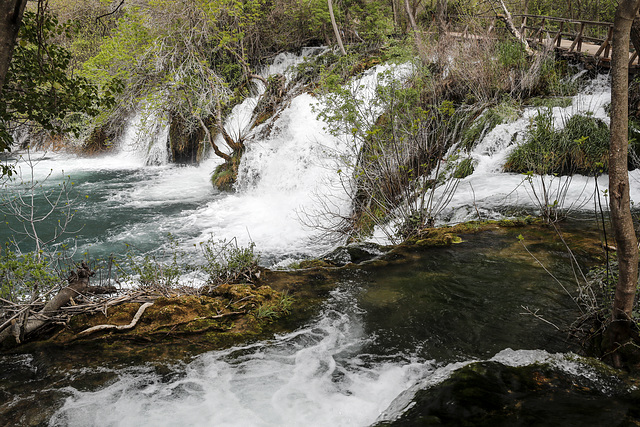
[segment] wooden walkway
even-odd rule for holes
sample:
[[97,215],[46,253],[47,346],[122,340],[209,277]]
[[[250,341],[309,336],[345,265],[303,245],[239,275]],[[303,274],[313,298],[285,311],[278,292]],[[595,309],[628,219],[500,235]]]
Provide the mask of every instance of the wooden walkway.
[[[611,42],[613,30],[613,23],[606,22],[579,20],[536,15],[513,15],[514,22],[521,22],[519,30],[533,48],[553,48],[562,57],[568,58],[582,62],[589,68],[595,67],[609,69],[611,59]],[[629,50],[629,69],[631,73],[640,71],[640,58],[631,44]],[[490,21],[488,28],[488,33],[494,32],[497,17],[482,17]],[[467,34],[466,29],[459,33],[453,33],[462,37],[476,37]]]

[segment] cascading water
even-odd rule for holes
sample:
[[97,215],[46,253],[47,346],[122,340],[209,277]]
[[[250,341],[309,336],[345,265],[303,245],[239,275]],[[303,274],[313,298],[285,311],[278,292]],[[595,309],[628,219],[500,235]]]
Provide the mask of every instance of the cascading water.
[[[476,360],[495,361],[506,365],[552,363],[571,375],[590,371],[582,362],[551,354],[565,347],[555,330],[540,332],[540,323],[524,321],[519,308],[537,297],[566,315],[572,303],[555,288],[549,289],[526,254],[501,268],[505,277],[497,280],[496,269],[514,249],[507,243],[493,256],[486,249],[496,243],[493,235],[477,245],[456,251],[431,252],[392,274],[392,266],[374,270],[370,276],[339,284],[318,316],[297,331],[243,347],[204,354],[187,364],[170,367],[170,375],[147,367],[120,370],[106,387],[62,387],[50,425],[188,425],[192,426],[369,425],[381,420],[392,420],[407,409],[417,391],[447,379],[452,372]],[[97,256],[124,251],[124,241],[146,251],[164,243],[169,232],[180,242],[236,238],[243,244],[253,240],[269,265],[290,257],[320,254],[332,245],[314,240],[317,230],[305,226],[299,219],[329,203],[346,215],[350,204],[337,178],[334,161],[343,148],[339,140],[327,134],[313,107],[320,101],[307,94],[295,97],[274,123],[269,138],[249,138],[240,169],[237,192],[227,195],[213,189],[208,177],[221,160],[212,157],[198,166],[179,167],[166,163],[166,128],[156,124],[153,139],[142,154],[134,143],[141,125],[133,119],[119,152],[98,159],[80,159],[62,154],[48,154],[35,168],[36,179],[42,180],[52,169],[56,172],[45,185],[54,187],[63,174],[72,178],[79,195],[76,221],[86,226],[77,234],[78,250]],[[501,166],[514,141],[519,142],[535,110],[531,109],[516,121],[495,127],[471,153],[476,162],[475,173],[461,181],[445,219],[455,222],[473,218],[479,210],[489,216],[504,204],[533,206],[520,175],[501,173]],[[555,117],[587,109],[602,118],[608,97],[605,77],[599,77],[565,109],[554,109]],[[237,106],[225,125],[231,135],[246,132],[257,97]],[[575,178],[567,201],[593,193],[589,178]],[[300,58],[282,54],[270,72],[281,72]],[[369,73],[356,85],[369,87],[375,83],[376,72]],[[640,201],[637,185],[631,197]],[[508,347],[544,350],[500,350]],[[146,149],[157,146],[158,156]],[[407,279],[407,271],[415,273],[415,278]]]
[[[516,120],[498,125],[479,142],[470,155],[475,165],[473,174],[461,180],[449,206],[448,212],[443,214],[443,222],[454,223],[477,219],[479,214],[485,219],[499,216],[504,207],[534,209],[540,208],[527,178],[523,174],[505,173],[501,170],[509,153],[519,144],[523,142],[526,131],[532,120],[539,112],[540,108],[530,107]],[[573,97],[568,107],[553,107],[552,112],[555,127],[560,128],[574,114],[586,114],[609,123],[608,114],[605,110],[610,102],[610,90],[609,75],[598,75],[595,79],[591,80],[581,92]],[[570,210],[593,210],[594,196],[596,189],[595,178],[575,175],[570,178],[547,176],[543,178],[551,194],[559,195],[558,200],[560,207]],[[640,200],[640,185],[631,185],[631,200]],[[640,169],[630,172],[630,182],[640,183]],[[598,179],[598,186],[601,191],[607,188],[608,178],[601,175]],[[538,177],[530,180],[536,187],[540,185]],[[565,195],[560,187],[568,183]]]
[[148,112],[144,109],[135,114],[131,119],[129,119],[117,151],[114,157],[125,164],[129,162],[133,165],[152,166],[166,165],[169,160],[168,144],[169,130],[168,122],[166,118],[159,115],[155,112]]
[[271,341],[203,355],[184,368],[179,368],[180,374],[167,382],[152,371],[123,373],[118,381],[94,393],[84,393],[70,388],[71,396],[50,422],[54,425],[85,426],[98,425],[211,426],[215,425],[238,426],[357,426],[372,424],[397,395],[433,370],[430,363],[413,362],[400,355],[403,363],[383,357],[359,354],[361,347],[372,339],[365,335],[357,307],[353,303],[354,293],[345,290],[334,292],[330,303],[318,321],[309,326]]

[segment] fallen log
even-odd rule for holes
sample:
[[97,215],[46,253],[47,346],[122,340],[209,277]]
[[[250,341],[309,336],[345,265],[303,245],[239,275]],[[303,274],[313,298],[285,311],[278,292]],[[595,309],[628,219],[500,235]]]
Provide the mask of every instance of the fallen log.
[[523,36],[521,32],[516,28],[514,24],[510,13],[503,1],[504,0],[498,0],[497,2],[504,13],[503,14],[497,13],[497,17],[502,20],[503,20],[508,30],[514,37],[517,40],[521,43],[524,49],[528,56],[533,56],[535,52],[529,45],[527,41]]
[[34,332],[50,322],[50,318],[55,316],[62,306],[66,305],[72,297],[79,295],[89,286],[89,278],[95,274],[89,267],[87,263],[83,261],[79,267],[70,273],[67,279],[68,285],[62,288],[57,295],[47,302],[41,311],[29,314],[22,323],[13,318],[11,325],[0,332],[0,343],[4,342],[9,336],[14,336],[18,345],[22,342],[25,335]]

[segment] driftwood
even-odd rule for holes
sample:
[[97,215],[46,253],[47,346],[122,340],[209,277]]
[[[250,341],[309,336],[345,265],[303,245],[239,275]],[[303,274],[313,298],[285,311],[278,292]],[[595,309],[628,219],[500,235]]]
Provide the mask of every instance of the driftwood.
[[21,343],[25,335],[34,332],[50,322],[51,318],[55,317],[60,309],[70,301],[72,297],[82,294],[89,285],[89,278],[95,274],[89,267],[84,260],[75,271],[71,272],[67,280],[68,284],[59,291],[57,295],[47,302],[42,310],[34,313],[28,314],[28,310],[24,312],[23,316],[26,317],[23,321],[18,321],[19,316],[15,316],[11,321],[11,325],[0,332],[0,343],[11,336],[15,337],[17,343]]
[[118,331],[131,329],[135,327],[145,310],[153,304],[153,302],[148,302],[141,305],[130,323],[126,325],[121,325],[105,324],[94,326],[84,330],[77,334],[78,337],[80,337],[88,335],[98,331],[109,330],[113,329]]

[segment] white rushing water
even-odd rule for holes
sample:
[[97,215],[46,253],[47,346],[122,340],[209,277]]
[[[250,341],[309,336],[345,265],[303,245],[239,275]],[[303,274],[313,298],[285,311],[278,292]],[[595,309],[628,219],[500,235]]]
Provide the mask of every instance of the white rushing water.
[[[336,170],[336,155],[354,152],[340,139],[329,135],[314,109],[320,101],[307,93],[294,98],[280,114],[267,138],[251,138],[249,133],[235,193],[221,193],[211,187],[210,174],[222,160],[212,157],[197,166],[179,167],[168,163],[167,129],[161,117],[138,115],[130,121],[117,152],[98,158],[78,158],[62,153],[50,153],[38,161],[34,177],[42,182],[51,172],[50,188],[66,176],[78,182],[77,192],[92,196],[87,200],[81,199],[79,209],[86,213],[89,226],[101,229],[81,243],[83,251],[121,241],[152,248],[164,243],[169,232],[187,247],[205,239],[237,239],[242,246],[252,241],[271,263],[303,256],[318,256],[336,243],[317,239],[319,230],[305,224],[328,204],[336,214],[347,215],[351,206]],[[394,417],[406,407],[416,390],[439,382],[470,361],[441,365],[406,354],[368,354],[366,348],[376,340],[367,334],[352,292],[340,289],[332,295],[322,314],[308,325],[292,333],[247,346],[204,354],[184,366],[176,366],[171,376],[160,375],[151,368],[124,369],[115,381],[95,392],[66,387],[68,397],[49,425],[90,426],[301,426],[362,426]],[[472,154],[476,165],[474,173],[461,181],[442,221],[454,222],[477,218],[478,211],[488,217],[499,214],[503,206],[537,207],[523,175],[502,173],[501,168],[508,153],[519,143],[536,109],[527,109],[518,120],[495,127],[478,145]],[[558,126],[571,114],[589,111],[596,117],[606,119],[604,108],[610,98],[606,77],[598,77],[567,107],[552,110]],[[539,362],[556,363],[568,371],[588,372],[582,365],[542,351],[504,351],[489,359],[512,366]],[[593,178],[574,177],[566,194],[567,203],[577,209],[592,209]],[[234,109],[226,124],[230,134],[261,132],[263,126],[249,132],[250,117],[258,97],[250,98]],[[352,87],[362,89],[361,100],[369,96],[381,67],[369,72]],[[281,73],[301,58],[283,53],[265,74]],[[640,202],[640,173],[632,172],[632,198]],[[606,177],[600,177],[600,189],[606,189]],[[546,177],[555,186],[563,181]],[[25,176],[31,169],[22,167]]]
[[362,323],[350,292],[336,291],[319,319],[309,326],[258,344],[207,353],[182,368],[175,368],[181,374],[167,380],[149,369],[141,373],[139,369],[122,373],[117,381],[97,392],[84,392],[68,387],[70,396],[51,421],[49,425],[88,426],[313,426],[363,426],[372,424],[397,396],[434,370],[431,362],[412,361],[403,356],[386,357],[360,353],[362,347],[374,339],[363,333]]
[[[54,187],[65,176],[76,182],[76,191],[90,196],[78,208],[85,216],[94,211],[97,225],[113,223],[91,237],[93,224],[86,227],[87,241],[83,242],[80,233],[80,250],[98,253],[113,252],[112,243],[117,242],[148,246],[166,241],[166,234],[171,233],[187,248],[208,239],[223,240],[237,239],[239,245],[245,246],[253,242],[269,263],[308,256],[317,256],[333,247],[337,242],[319,238],[336,217],[349,215],[350,202],[337,170],[336,161],[340,156],[352,153],[354,149],[325,131],[326,124],[317,118],[318,99],[306,93],[292,99],[289,106],[280,112],[267,137],[258,137],[266,124],[250,130],[251,116],[260,95],[250,97],[234,108],[225,125],[230,135],[245,135],[246,149],[241,164],[235,193],[221,193],[213,188],[208,177],[222,160],[213,155],[199,165],[183,167],[168,164],[166,120],[157,114],[141,113],[130,119],[117,149],[111,154],[94,158],[80,158],[61,153],[32,154],[38,159],[35,168],[36,179],[42,181],[51,173],[47,186]],[[372,97],[378,73],[390,68],[382,66],[367,73],[352,85],[362,99]],[[284,73],[292,65],[302,60],[300,56],[281,54],[263,74]],[[26,175],[32,173],[25,164],[18,168]],[[325,216],[326,206],[330,207],[331,214]],[[93,196],[97,191],[102,193],[97,199]]]
[[[557,198],[561,208],[574,211],[587,210],[594,211],[595,178],[576,175],[570,178],[548,176],[534,177],[531,184],[520,174],[502,172],[502,168],[510,152],[519,144],[523,142],[527,127],[541,109],[532,107],[526,109],[520,117],[514,121],[498,125],[476,146],[471,155],[475,165],[474,174],[461,180],[445,215],[447,222],[461,222],[478,218],[478,211],[485,219],[497,216],[503,207],[520,207],[535,210],[540,208],[533,190],[540,195],[542,181],[548,187],[552,202]],[[568,107],[553,107],[552,112],[555,127],[560,128],[574,114],[588,114],[609,124],[609,117],[605,109],[610,102],[610,81],[608,75],[599,75],[574,97]],[[631,200],[640,201],[640,169],[630,172]],[[603,193],[608,187],[608,178],[605,174],[597,179],[603,206],[607,203]]]
[[[316,116],[321,100],[306,93],[296,96],[274,121],[270,132],[264,132],[266,124],[250,129],[252,111],[265,87],[260,86],[257,94],[234,108],[225,125],[231,135],[245,135],[246,149],[240,167],[235,193],[221,193],[213,189],[209,179],[211,172],[223,161],[214,155],[197,166],[180,167],[168,163],[166,119],[157,114],[141,113],[130,119],[118,148],[114,153],[96,158],[78,158],[68,154],[48,153],[35,167],[36,179],[41,180],[52,173],[51,187],[66,175],[77,181],[77,192],[92,196],[78,207],[79,211],[95,213],[96,225],[109,224],[92,236],[90,226],[84,229],[88,237],[84,243],[80,234],[80,250],[100,253],[118,251],[111,246],[115,241],[146,246],[166,242],[166,234],[171,233],[187,248],[206,240],[236,239],[243,247],[253,241],[267,264],[320,255],[334,246],[337,241],[320,239],[322,232],[350,213],[349,182],[340,179],[338,169],[342,169],[342,177],[349,175],[340,156],[357,156],[358,148],[346,138],[336,138],[325,131],[326,124]],[[475,165],[474,173],[460,181],[450,203],[439,219],[439,223],[454,223],[473,219],[501,217],[506,207],[510,209],[524,208],[535,211],[539,206],[534,191],[539,193],[542,180],[550,190],[552,202],[556,198],[565,209],[593,210],[595,178],[576,176],[571,178],[553,177],[535,178],[529,183],[523,175],[503,173],[502,167],[509,152],[522,141],[527,127],[539,109],[529,107],[514,121],[498,125],[479,142],[471,155]],[[607,121],[606,106],[610,100],[608,76],[599,76],[573,98],[570,107],[553,109],[554,122],[560,127],[572,114],[587,113]],[[351,90],[358,92],[355,98],[366,101],[372,97],[380,73],[390,70],[390,66],[379,66],[352,83]],[[301,60],[301,56],[281,54],[263,74],[286,73],[287,68]],[[640,172],[634,170],[631,174],[631,200],[640,201]],[[411,70],[406,64],[396,68],[395,74],[400,78]],[[607,189],[607,176],[597,179],[600,191]],[[94,203],[96,190],[105,193]],[[28,168],[21,168],[28,175]]]
[[[313,322],[297,331],[254,344],[203,354],[188,364],[171,367],[171,375],[157,373],[152,367],[137,367],[120,371],[116,380],[95,392],[68,387],[62,390],[69,396],[51,419],[49,426],[187,426],[194,427],[217,426],[341,426],[350,427],[371,425],[379,421],[395,419],[407,409],[416,393],[446,380],[455,371],[477,360],[440,364],[402,354],[372,354],[364,350],[377,338],[365,334],[360,311],[355,302],[354,290],[341,289],[333,292],[322,313]],[[541,350],[505,350],[486,360],[509,366],[550,365],[572,376],[591,379],[605,395],[609,390],[598,372],[575,355],[552,354]]]

